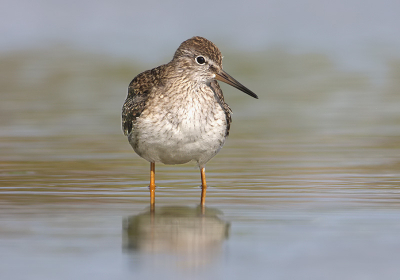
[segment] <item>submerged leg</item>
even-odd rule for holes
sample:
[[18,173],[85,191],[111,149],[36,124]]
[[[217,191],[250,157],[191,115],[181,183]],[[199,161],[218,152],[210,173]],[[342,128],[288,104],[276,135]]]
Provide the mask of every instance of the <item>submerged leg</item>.
[[205,173],[205,169],[203,166],[201,169],[200,167],[201,177],[202,184],[201,201],[201,206],[203,207],[205,205],[206,189],[207,189]]
[[149,187],[150,191],[150,206],[152,210],[154,210],[155,202],[155,162],[151,162],[150,165],[150,183]]

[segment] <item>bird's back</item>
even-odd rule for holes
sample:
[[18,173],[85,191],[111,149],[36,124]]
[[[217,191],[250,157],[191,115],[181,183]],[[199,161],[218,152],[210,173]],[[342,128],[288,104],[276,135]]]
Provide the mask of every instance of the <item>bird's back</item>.
[[133,128],[133,124],[135,121],[141,114],[145,108],[151,92],[155,87],[157,87],[161,80],[165,71],[166,65],[163,65],[141,73],[134,78],[130,83],[128,89],[128,94],[123,106],[122,111],[122,127],[123,131],[126,136],[130,134]]

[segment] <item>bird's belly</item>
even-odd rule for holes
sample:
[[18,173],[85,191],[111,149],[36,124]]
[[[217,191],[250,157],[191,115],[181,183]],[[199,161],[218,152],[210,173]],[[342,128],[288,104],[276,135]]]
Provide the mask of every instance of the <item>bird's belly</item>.
[[179,164],[186,163],[193,160],[198,162],[199,166],[204,166],[222,147],[226,138],[226,117],[222,109],[211,114],[202,116],[200,115],[186,113],[184,118],[174,116],[179,122],[166,116],[154,116],[142,118],[138,118],[133,132],[130,136],[129,140],[136,153],[150,162],[161,162],[165,164]]

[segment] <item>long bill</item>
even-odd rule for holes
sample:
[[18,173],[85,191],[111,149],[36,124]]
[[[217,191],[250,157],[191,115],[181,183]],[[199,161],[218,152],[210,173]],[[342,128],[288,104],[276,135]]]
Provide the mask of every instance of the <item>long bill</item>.
[[215,78],[220,81],[224,82],[232,86],[249,95],[254,98],[258,99],[258,96],[253,92],[240,83],[227,73],[223,70],[220,71],[222,72],[217,73]]

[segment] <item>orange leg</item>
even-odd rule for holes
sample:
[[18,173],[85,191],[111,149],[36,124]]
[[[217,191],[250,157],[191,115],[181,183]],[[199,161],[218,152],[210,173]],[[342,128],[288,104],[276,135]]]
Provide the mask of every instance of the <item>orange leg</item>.
[[155,168],[155,163],[153,162],[151,162],[150,167],[150,183],[149,187],[150,191],[150,204],[151,210],[154,210],[155,204]]
[[206,184],[205,169],[203,166],[200,170],[201,174],[202,187],[201,198],[201,206],[204,207],[205,203],[206,192],[207,186]]

